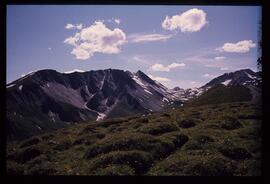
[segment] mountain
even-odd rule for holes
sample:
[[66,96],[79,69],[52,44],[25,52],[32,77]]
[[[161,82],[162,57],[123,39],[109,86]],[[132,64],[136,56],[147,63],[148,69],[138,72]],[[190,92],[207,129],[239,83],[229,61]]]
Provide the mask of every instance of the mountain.
[[160,110],[161,108],[175,99],[174,94],[163,85],[151,79],[141,71],[134,73],[127,71],[111,69],[102,70],[83,72],[61,73],[54,70],[42,70],[31,73],[7,85],[6,89],[7,95],[7,134],[10,139],[25,138],[40,133],[45,132],[67,126],[73,123],[78,122],[94,120],[100,120],[106,117],[119,117],[143,113],[147,113]]
[[[169,89],[158,82],[153,80],[141,71],[134,73],[127,71],[111,69],[84,72],[80,71],[61,73],[54,70],[47,69],[34,72],[6,85],[7,119],[6,123],[8,139],[21,139],[29,137],[33,135],[65,127],[78,122],[93,121],[98,121],[107,118],[121,117],[139,114],[148,114],[166,108],[170,108],[178,106],[183,106],[183,104],[199,97],[203,94],[203,103],[214,101],[221,95],[218,91],[223,91],[223,86],[244,86],[244,90],[240,92],[247,91],[252,94],[252,101],[256,101],[261,96],[260,87],[261,80],[260,73],[256,73],[248,69],[238,71],[230,73],[226,73],[212,80],[205,85],[199,88],[184,89],[177,87],[173,89]],[[234,94],[233,92],[239,91],[237,88],[233,89],[224,88],[224,93]],[[204,93],[213,88],[208,95]],[[222,86],[216,89],[215,86]],[[228,98],[231,98],[229,94]]]
[[251,85],[257,87],[260,85],[261,81],[261,73],[259,72],[255,72],[249,69],[244,69],[242,70],[241,70],[229,73],[226,73],[216,78],[215,78],[203,86],[202,88],[212,87],[218,84],[223,84],[226,86],[235,86],[240,85],[249,86]]
[[226,86],[221,84],[217,84],[201,95],[196,98],[192,99],[191,100],[187,102],[187,106],[197,106],[202,105],[217,104],[234,102],[251,101],[252,99],[252,95],[249,89],[246,87],[242,85],[232,86]]
[[[230,90],[237,86],[244,86],[244,88],[249,88],[246,90],[251,93],[252,97],[252,101],[256,101],[260,98],[261,94],[261,85],[262,81],[261,72],[255,72],[249,69],[242,69],[244,70],[239,70],[234,72],[226,73],[213,79],[204,85],[198,88],[191,88],[184,90],[178,87],[174,88],[173,90],[175,95],[180,99],[185,102],[192,99],[196,98],[200,96],[210,89],[218,85],[220,89],[223,86],[231,86],[232,88],[222,88],[224,89],[230,89]],[[234,89],[238,90],[238,87]]]

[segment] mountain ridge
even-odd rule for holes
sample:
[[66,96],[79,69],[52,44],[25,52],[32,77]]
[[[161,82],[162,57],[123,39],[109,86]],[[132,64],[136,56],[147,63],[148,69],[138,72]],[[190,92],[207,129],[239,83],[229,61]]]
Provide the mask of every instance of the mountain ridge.
[[230,78],[237,82],[231,82],[226,85],[243,85],[249,87],[253,95],[259,95],[256,83],[260,82],[259,77],[255,72],[247,70],[242,70],[219,76],[200,88],[188,89],[185,90],[180,88],[169,89],[158,82],[153,80],[140,70],[134,73],[127,71],[116,69],[110,69],[81,72],[61,73],[51,69],[45,69],[30,73],[8,84],[6,88],[7,94],[7,131],[10,138],[22,138],[68,126],[77,122],[92,121],[98,121],[107,118],[128,116],[138,114],[148,114],[176,104],[182,105],[191,99],[197,98],[215,85],[223,83]]

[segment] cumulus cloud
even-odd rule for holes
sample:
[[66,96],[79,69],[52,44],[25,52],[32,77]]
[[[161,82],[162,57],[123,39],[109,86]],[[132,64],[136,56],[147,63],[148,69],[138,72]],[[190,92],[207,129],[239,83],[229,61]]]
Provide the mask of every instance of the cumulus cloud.
[[186,66],[185,63],[175,63],[175,62],[169,65],[165,66],[162,64],[158,64],[160,63],[155,64],[150,67],[150,70],[157,71],[163,71],[168,72],[172,69],[178,68],[182,68]]
[[173,35],[169,35],[157,34],[136,34],[129,36],[129,38],[130,42],[135,43],[147,42],[160,41],[165,41],[173,37]]
[[150,74],[148,74],[149,77],[154,80],[160,82],[170,82],[171,80],[169,78],[163,77],[154,76]]
[[72,25],[74,24],[68,24],[64,27],[67,29],[80,29],[78,30],[82,29],[82,24]]
[[116,54],[121,52],[120,46],[126,43],[127,42],[125,33],[120,29],[116,28],[112,30],[106,27],[106,25],[101,21],[96,21],[92,26],[86,27],[82,29],[73,36],[69,37],[64,40],[64,43],[71,45],[74,47],[71,53],[75,55],[77,59],[85,60],[91,58],[94,54],[95,53],[112,54]]
[[219,56],[214,58],[216,59],[214,60],[222,60],[227,58],[223,56]]
[[162,28],[166,29],[167,30],[173,30],[180,29],[182,33],[183,32],[196,32],[200,30],[208,23],[206,19],[206,14],[203,10],[195,8],[193,8],[179,15],[175,15],[171,17],[167,16],[166,17],[165,19],[162,23]]
[[225,52],[240,53],[245,53],[250,51],[250,49],[256,47],[256,44],[251,40],[244,40],[234,43],[224,43],[224,45],[223,46],[216,49],[217,50],[221,52]]

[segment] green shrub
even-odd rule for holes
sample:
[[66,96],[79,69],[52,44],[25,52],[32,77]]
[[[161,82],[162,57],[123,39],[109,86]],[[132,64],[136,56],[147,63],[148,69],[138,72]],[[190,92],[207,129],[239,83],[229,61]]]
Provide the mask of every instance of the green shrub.
[[68,149],[72,146],[72,142],[68,141],[67,141],[60,143],[54,146],[53,149],[59,151],[67,150]]
[[179,127],[184,128],[190,128],[196,126],[199,122],[200,124],[201,120],[192,118],[188,118],[177,122],[179,126]]
[[7,162],[7,175],[22,175],[24,174],[24,170],[23,166],[15,162],[9,162],[11,161]]
[[221,128],[228,130],[232,130],[237,129],[243,127],[241,123],[239,122],[237,118],[228,116],[226,116],[222,118],[220,125]]
[[184,171],[185,175],[194,176],[231,176],[233,175],[232,171],[229,166],[228,168],[227,161],[221,158],[217,158],[213,157],[215,158],[210,158],[204,161],[193,164],[192,164],[185,169]]
[[162,122],[156,122],[152,123],[149,123],[141,127],[139,131],[143,133],[145,133],[153,135],[160,135],[164,133],[175,131],[179,130],[179,129],[174,123]]
[[107,119],[102,121],[98,123],[98,126],[103,127],[108,127],[112,125],[123,123],[129,119],[125,118],[110,118],[112,119]]
[[110,165],[104,168],[98,168],[95,172],[94,170],[94,175],[95,175],[104,176],[102,175],[109,176],[124,176],[135,175],[135,173],[134,169],[127,165],[122,165],[124,164],[119,165],[117,164],[114,164]]
[[176,154],[167,158],[167,159],[160,162],[153,167],[151,169],[148,174],[151,175],[163,175],[168,176],[166,175],[188,176],[228,176],[233,175],[233,171],[230,166],[228,161],[220,156],[213,153],[209,155],[207,155],[203,157],[200,155],[190,155],[186,153],[184,154]]
[[95,156],[102,153],[107,153],[111,151],[120,150],[130,150],[134,149],[143,150],[152,150],[158,145],[156,144],[160,144],[158,139],[150,135],[143,134],[139,133],[120,133],[116,134],[110,135],[107,136],[103,139],[90,146],[86,153],[85,152],[84,158],[89,159],[90,159]]
[[163,137],[157,138],[153,136],[145,134],[137,133],[121,133],[108,136],[104,139],[90,146],[84,155],[84,159],[90,159],[100,154],[119,150],[123,151],[134,150],[140,150],[148,152],[152,155],[154,159],[161,159],[163,158],[172,152],[178,147],[185,143],[188,138],[184,135],[174,135],[174,138],[171,138],[172,140]]
[[263,117],[261,115],[257,114],[240,114],[238,117],[238,118],[243,119],[252,119],[259,120]]
[[21,144],[20,148],[22,148],[37,144],[42,141],[40,140],[42,139],[35,137],[33,138],[31,138],[25,141]]
[[211,136],[210,136],[202,134],[198,134],[200,135],[196,135],[185,145],[185,149],[188,150],[195,150],[206,149],[208,148],[208,144],[215,141],[214,140]]
[[170,142],[171,142],[176,146],[174,147],[178,148],[185,144],[188,140],[189,139],[188,136],[185,135],[179,132],[169,132],[171,133],[162,134],[164,135],[160,136],[160,139],[163,140]]
[[42,154],[43,153],[40,149],[36,148],[29,147],[29,148],[24,149],[18,153],[15,157],[15,161],[19,162],[17,163],[22,163],[22,164],[30,160],[31,160],[36,157]]
[[101,139],[105,137],[105,134],[101,133],[92,133],[94,134],[90,134],[85,136],[81,136],[72,143],[72,145],[84,144],[89,145],[90,145],[96,142],[96,141]]
[[134,168],[136,174],[142,174],[146,172],[149,169],[153,162],[153,160],[152,156],[148,153],[143,151],[134,150],[132,151],[117,151],[111,152],[107,154],[98,156],[93,160],[91,162],[91,166],[90,170],[93,170],[97,168],[104,167],[108,167],[109,164],[122,164],[127,165],[130,167]]
[[222,154],[227,157],[235,160],[239,160],[250,159],[252,157],[251,153],[244,148],[240,147],[228,147],[224,146],[219,149]]

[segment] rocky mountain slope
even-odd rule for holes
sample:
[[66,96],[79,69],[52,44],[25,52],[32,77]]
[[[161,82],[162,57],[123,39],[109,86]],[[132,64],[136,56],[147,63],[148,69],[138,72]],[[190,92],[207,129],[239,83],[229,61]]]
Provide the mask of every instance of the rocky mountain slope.
[[200,88],[184,89],[177,87],[172,90],[153,80],[141,71],[134,73],[127,71],[111,69],[102,70],[83,72],[60,73],[54,70],[42,70],[31,73],[11,83],[6,86],[7,96],[7,120],[6,124],[8,139],[21,139],[29,137],[33,135],[65,127],[75,123],[94,120],[98,121],[105,118],[120,117],[139,114],[146,114],[161,110],[166,107],[183,105],[187,101],[198,97],[210,89],[217,85],[234,86],[245,86],[252,95],[253,101],[260,97],[260,85],[261,81],[260,74],[247,69],[221,75]]
[[6,89],[7,93],[7,133],[9,138],[24,138],[35,134],[52,130],[67,126],[72,123],[92,120],[100,120],[106,117],[117,117],[140,113],[150,112],[159,110],[168,103],[174,99],[173,93],[161,84],[154,81],[142,72],[132,73],[128,71],[108,69],[109,70],[102,70],[85,72],[61,73],[54,70],[42,70],[31,73],[7,85]]

